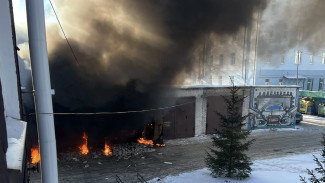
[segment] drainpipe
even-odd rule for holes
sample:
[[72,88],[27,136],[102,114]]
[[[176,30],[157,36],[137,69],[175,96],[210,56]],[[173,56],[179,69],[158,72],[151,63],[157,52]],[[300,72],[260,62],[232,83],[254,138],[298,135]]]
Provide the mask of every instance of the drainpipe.
[[32,72],[32,77],[34,92],[35,111],[36,115],[41,159],[41,178],[43,183],[58,183],[57,158],[56,144],[54,124],[52,100],[52,93],[50,83],[50,79],[48,59],[45,28],[44,7],[43,0],[26,0],[26,7],[28,27],[29,44]]

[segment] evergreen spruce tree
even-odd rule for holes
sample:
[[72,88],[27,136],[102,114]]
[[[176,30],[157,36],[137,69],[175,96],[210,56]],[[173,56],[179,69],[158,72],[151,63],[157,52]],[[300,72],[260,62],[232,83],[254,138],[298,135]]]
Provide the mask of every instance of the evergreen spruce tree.
[[[325,182],[325,170],[324,166],[325,160],[321,161],[314,155],[313,154],[314,159],[313,159],[317,166],[318,167],[313,170],[307,169],[307,174],[311,177],[307,179],[311,182],[309,183],[318,183]],[[323,144],[322,154],[321,154],[324,159],[325,157],[325,134],[323,134],[323,140],[321,142],[322,146]],[[300,176],[300,181],[304,183],[307,183],[307,181],[305,177]]]
[[242,179],[249,177],[252,169],[251,168],[252,163],[249,157],[243,152],[248,150],[250,145],[252,144],[253,140],[245,140],[250,135],[250,131],[242,128],[246,125],[242,122],[248,117],[246,116],[242,116],[239,108],[240,108],[244,98],[239,96],[238,93],[239,88],[237,88],[233,83],[233,86],[229,88],[230,92],[230,97],[223,96],[224,100],[227,105],[227,114],[224,115],[217,111],[217,114],[221,120],[221,125],[216,131],[216,135],[212,138],[215,148],[210,148],[210,154],[208,151],[205,160],[208,167],[212,172],[213,176],[226,177],[232,177]]

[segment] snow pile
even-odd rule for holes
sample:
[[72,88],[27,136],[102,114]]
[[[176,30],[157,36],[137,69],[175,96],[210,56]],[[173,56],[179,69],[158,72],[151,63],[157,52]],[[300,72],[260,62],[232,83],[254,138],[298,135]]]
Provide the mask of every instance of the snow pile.
[[26,122],[11,118],[12,117],[6,117],[7,136],[8,138],[8,148],[6,154],[7,165],[8,169],[22,170],[22,166],[24,151],[25,140],[27,123]]
[[[253,171],[249,178],[244,180],[240,180],[225,178],[214,178],[210,175],[210,171],[206,168],[198,170],[191,172],[185,173],[175,176],[168,176],[163,179],[155,178],[147,182],[152,183],[158,182],[161,183],[181,183],[185,182],[202,183],[200,182],[209,183],[223,182],[228,183],[273,183],[277,182],[294,183],[300,182],[300,176],[308,178],[310,177],[307,174],[306,168],[313,169],[317,166],[313,160],[312,154],[305,154],[301,155],[298,155],[279,158],[253,161],[255,162],[252,166]],[[323,159],[319,154],[320,151],[313,153],[318,158],[321,160]]]

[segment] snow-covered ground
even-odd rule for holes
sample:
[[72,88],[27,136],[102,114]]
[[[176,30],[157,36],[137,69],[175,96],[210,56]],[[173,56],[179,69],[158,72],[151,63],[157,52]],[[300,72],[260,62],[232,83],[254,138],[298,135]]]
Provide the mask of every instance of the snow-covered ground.
[[[252,168],[253,170],[249,178],[242,180],[231,179],[221,178],[214,178],[210,175],[210,171],[206,168],[198,170],[191,172],[184,173],[176,176],[168,176],[162,179],[155,178],[147,182],[152,183],[158,182],[161,183],[182,183],[186,182],[197,183],[214,183],[218,182],[223,183],[300,183],[300,176],[308,178],[310,177],[307,173],[306,168],[313,169],[317,166],[313,160],[312,154],[303,154],[299,155],[290,156],[279,158],[263,160],[257,160],[253,162]],[[313,153],[319,160],[323,160],[323,157],[320,156],[320,151]]]

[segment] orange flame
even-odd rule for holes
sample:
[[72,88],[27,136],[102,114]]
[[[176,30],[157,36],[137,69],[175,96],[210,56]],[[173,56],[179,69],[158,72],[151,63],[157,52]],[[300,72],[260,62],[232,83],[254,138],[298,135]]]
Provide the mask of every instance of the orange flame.
[[88,137],[84,131],[82,139],[83,137],[84,141],[83,145],[79,147],[79,148],[81,152],[81,154],[86,155],[89,153],[88,146],[87,148],[88,139],[87,141]]
[[111,155],[112,155],[112,151],[110,147],[110,146],[105,143],[105,149],[103,151],[104,155],[108,156]]
[[40,158],[39,147],[35,147],[31,149],[31,162],[32,164],[36,164],[40,162]]
[[165,147],[167,145],[165,144],[157,144],[159,143],[155,144],[155,146],[160,147]]
[[141,144],[144,144],[149,146],[153,146],[154,145],[152,140],[146,140],[143,138],[139,138],[141,139],[137,139],[137,142]]

